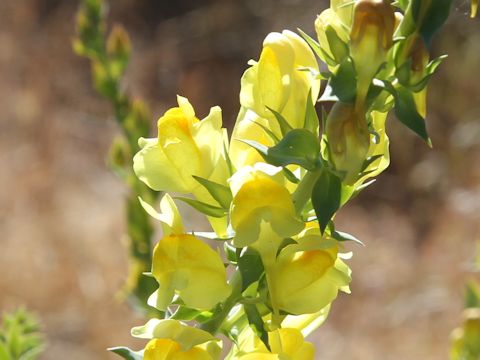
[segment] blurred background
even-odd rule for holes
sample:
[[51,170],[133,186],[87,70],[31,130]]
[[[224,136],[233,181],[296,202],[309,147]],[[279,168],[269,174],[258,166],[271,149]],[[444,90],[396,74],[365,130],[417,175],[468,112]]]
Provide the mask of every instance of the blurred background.
[[[127,275],[125,243],[122,238],[125,229],[123,209],[124,184],[107,169],[105,160],[111,140],[119,132],[108,105],[92,88],[88,60],[75,56],[71,49],[78,0],[0,0],[0,313],[23,305],[40,315],[49,345],[41,359],[115,359],[105,348],[121,344],[141,349],[143,342],[130,338],[130,328],[145,321],[116,297]],[[480,233],[480,84],[478,74],[480,62],[480,19],[469,20],[469,2],[454,0],[453,12],[446,26],[434,39],[432,55],[450,54],[430,84],[428,126],[435,147],[432,151],[393,118],[388,121],[392,160],[390,169],[339,214],[337,228],[357,235],[368,246],[348,246],[354,251],[352,296],[342,295],[334,305],[329,320],[310,340],[317,344],[318,359],[422,359],[447,359],[450,332],[460,321],[465,280],[475,276],[468,271]],[[152,127],[167,108],[175,105],[175,93],[188,97],[202,118],[214,104],[223,107],[225,123],[231,127],[237,114],[240,77],[250,58],[258,59],[263,38],[268,32],[300,28],[312,35],[315,16],[329,5],[325,1],[297,0],[162,0],[111,0],[108,24],[123,23],[133,40],[133,56],[124,85],[132,95],[144,98],[153,110]]]

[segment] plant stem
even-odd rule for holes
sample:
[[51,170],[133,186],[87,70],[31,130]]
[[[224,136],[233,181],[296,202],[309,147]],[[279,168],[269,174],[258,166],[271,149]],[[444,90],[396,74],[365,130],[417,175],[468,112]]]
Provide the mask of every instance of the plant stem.
[[293,201],[295,208],[296,214],[300,215],[303,209],[310,198],[313,188],[321,173],[322,169],[318,169],[314,171],[307,171],[294,193],[292,195]]

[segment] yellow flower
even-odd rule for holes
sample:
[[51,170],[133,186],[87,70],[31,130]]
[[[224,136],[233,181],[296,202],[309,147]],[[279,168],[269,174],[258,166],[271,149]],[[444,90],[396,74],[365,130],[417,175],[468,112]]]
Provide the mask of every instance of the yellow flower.
[[335,241],[322,238],[317,225],[312,224],[296,238],[298,244],[289,246],[282,250],[275,263],[267,272],[267,277],[271,291],[272,302],[282,310],[297,315],[314,313],[318,312],[330,304],[336,297],[339,290],[349,292],[348,285],[350,281],[350,270],[347,266],[338,256],[338,246]]
[[283,321],[282,320],[281,326],[287,328],[295,328],[301,331],[302,334],[305,338],[322,325],[326,320],[328,316],[330,309],[330,304],[319,311],[315,313],[310,314],[294,315],[287,315]]
[[[269,146],[271,143],[264,131],[257,123],[261,124],[280,136],[280,130],[269,107],[283,115],[293,128],[303,128],[307,97],[310,89],[313,103],[317,99],[320,88],[320,80],[316,79],[315,72],[319,73],[318,64],[312,51],[302,38],[291,31],[286,30],[281,33],[271,33],[265,38],[262,51],[258,62],[252,61],[248,63],[252,65],[244,74],[241,81],[240,101],[241,107],[233,133],[230,154],[233,163],[239,168],[245,165],[252,165],[261,159],[253,149],[234,139],[243,139],[254,140]],[[311,68],[312,72],[299,70],[302,68]]]
[[146,346],[144,352],[144,359],[151,360],[191,360],[215,360],[219,358],[221,350],[217,339],[207,332],[197,328],[191,327],[179,321],[171,319],[151,319],[144,326],[134,327],[131,331],[133,336],[144,339],[151,339]]
[[280,168],[263,163],[258,163],[253,167],[247,166],[239,170],[230,180],[230,185],[234,196],[230,213],[232,226],[236,233],[233,242],[234,246],[241,247],[252,245],[265,255],[275,253],[280,242],[285,238],[296,234],[303,229],[304,225],[296,216],[291,194],[283,184],[283,178]]
[[327,118],[326,129],[326,135],[329,147],[329,153],[336,170],[344,175],[343,182],[351,186],[358,178],[358,176],[367,157],[370,145],[370,136],[365,115],[358,112],[353,104],[337,102],[333,107]]
[[152,268],[152,273],[160,286],[156,293],[156,299],[152,300],[158,309],[165,310],[172,300],[177,293],[187,306],[198,309],[210,309],[230,295],[231,289],[226,280],[226,271],[219,254],[212,249],[206,244],[194,236],[186,234],[172,234],[159,241],[154,250]]
[[182,350],[179,344],[169,339],[151,339],[145,348],[144,355],[144,360],[211,360],[213,359],[207,351],[200,347],[196,346],[187,351],[182,351]]
[[221,109],[217,107],[211,108],[209,115],[201,121],[196,116],[193,108],[186,98],[178,96],[178,102],[179,106],[168,110],[158,121],[158,138],[152,139],[140,138],[139,143],[142,149],[134,156],[134,170],[138,177],[154,190],[187,193],[194,193],[201,185],[191,176],[193,175],[224,183],[227,177],[224,150],[225,129],[222,129]]
[[305,341],[303,335],[298,329],[292,328],[281,328],[268,333],[268,337],[270,348],[270,352],[266,347],[250,328],[246,328],[239,337],[239,349],[233,349],[232,355],[226,359],[235,360],[314,360],[315,350],[313,344]]

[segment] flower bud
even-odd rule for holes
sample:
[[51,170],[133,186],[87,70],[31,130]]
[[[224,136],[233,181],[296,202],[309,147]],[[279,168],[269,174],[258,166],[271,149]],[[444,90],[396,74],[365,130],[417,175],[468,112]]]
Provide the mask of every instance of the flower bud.
[[353,104],[337,102],[333,107],[327,118],[326,127],[326,135],[329,147],[330,158],[333,163],[336,170],[344,175],[343,181],[350,186],[356,181],[368,154],[370,143],[370,136],[365,116],[356,112]]
[[393,36],[395,24],[395,17],[393,7],[385,0],[361,0],[355,3],[353,18],[353,22],[350,34],[351,42],[351,55],[354,61],[357,73],[360,78],[368,78],[370,82],[382,63],[386,60],[386,56],[393,43]]
[[130,56],[131,52],[131,44],[129,36],[124,27],[120,25],[115,25],[112,30],[107,40],[107,50],[108,54],[116,59],[127,61]]

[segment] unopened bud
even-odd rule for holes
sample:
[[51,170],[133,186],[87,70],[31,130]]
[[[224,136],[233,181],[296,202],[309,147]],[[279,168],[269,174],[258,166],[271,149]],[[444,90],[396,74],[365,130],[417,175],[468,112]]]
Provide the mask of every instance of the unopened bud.
[[326,129],[326,134],[329,147],[330,157],[337,171],[344,174],[343,180],[346,184],[351,185],[357,180],[367,156],[370,144],[370,137],[366,120],[365,115],[356,111],[354,104],[337,102],[333,107],[327,118]]
[[117,59],[127,60],[131,53],[131,44],[129,36],[123,26],[119,25],[115,25],[112,30],[108,38],[107,43],[107,50],[110,55]]
[[388,2],[380,0],[361,0],[356,3],[354,10],[352,28],[350,33],[351,43],[351,53],[358,74],[364,73],[364,77],[372,78],[375,74],[382,63],[386,60],[386,56],[393,43],[393,36],[395,24],[395,17],[393,8]]

